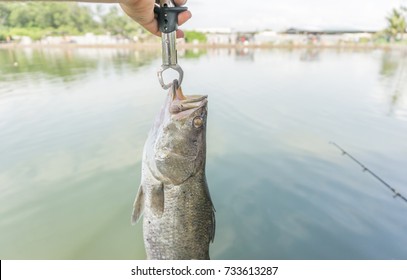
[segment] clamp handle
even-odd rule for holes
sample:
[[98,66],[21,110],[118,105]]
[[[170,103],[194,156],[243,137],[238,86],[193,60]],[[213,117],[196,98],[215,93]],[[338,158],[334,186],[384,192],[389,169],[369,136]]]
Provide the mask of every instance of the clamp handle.
[[158,19],[159,28],[162,33],[170,33],[176,30],[178,26],[178,14],[189,9],[186,7],[173,7],[165,6],[159,7],[161,6],[154,6],[154,11],[158,16],[157,21]]

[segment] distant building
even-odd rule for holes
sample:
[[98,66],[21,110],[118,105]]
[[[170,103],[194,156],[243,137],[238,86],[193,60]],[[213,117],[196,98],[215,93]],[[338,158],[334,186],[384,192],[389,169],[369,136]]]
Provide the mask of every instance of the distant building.
[[[21,36],[15,35],[14,37],[13,35],[13,40],[15,40],[17,42],[22,45],[29,45],[33,43],[33,41],[30,37],[26,36]],[[6,42],[10,42],[10,38],[9,40]]]
[[202,29],[196,30],[205,34],[207,38],[207,43],[213,45],[232,45],[239,44],[244,45],[255,44],[255,36],[256,32],[248,32],[238,31],[238,32],[228,28],[219,28],[215,29]]
[[67,44],[88,45],[106,45],[123,44],[127,44],[131,42],[128,38],[124,38],[120,36],[104,35],[95,35],[91,33],[88,33],[84,35],[74,36],[48,36],[42,39],[40,43],[45,44],[51,45],[58,44]]
[[235,33],[236,38],[236,42],[239,44],[245,45],[254,44],[255,42],[255,38],[256,32],[239,32]]
[[373,36],[377,31],[353,30],[331,30],[309,29],[304,29],[290,28],[281,34],[294,35],[299,37],[303,40],[305,39],[307,43],[312,44],[332,45],[344,42],[351,43],[357,43],[363,40],[368,41],[372,40]]
[[264,30],[266,31],[257,32],[254,36],[254,40],[255,44],[259,45],[268,44],[273,44],[277,43],[279,39],[279,35],[277,32],[269,30]]
[[236,44],[236,39],[231,29],[227,28],[216,28],[214,29],[198,29],[197,31],[201,32],[205,34],[207,39],[207,43],[211,45],[221,45]]

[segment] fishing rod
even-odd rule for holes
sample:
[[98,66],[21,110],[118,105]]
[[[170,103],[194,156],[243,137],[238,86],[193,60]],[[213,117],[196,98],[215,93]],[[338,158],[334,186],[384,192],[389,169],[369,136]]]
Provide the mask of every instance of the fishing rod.
[[336,147],[341,151],[344,156],[348,156],[348,157],[359,165],[363,168],[363,172],[367,172],[369,173],[378,180],[389,189],[393,192],[394,196],[393,195],[394,198],[399,197],[405,201],[406,202],[407,202],[407,198],[403,195],[401,194],[389,184],[372,171],[362,163],[346,151],[340,146],[334,142],[333,143],[332,141],[328,143]]

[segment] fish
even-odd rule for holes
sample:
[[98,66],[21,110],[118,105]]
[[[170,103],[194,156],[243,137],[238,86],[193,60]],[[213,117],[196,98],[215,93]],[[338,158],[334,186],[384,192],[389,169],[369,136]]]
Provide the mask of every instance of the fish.
[[141,174],[141,181],[133,207],[131,221],[134,225],[143,215],[143,236],[147,259],[162,260],[168,260],[209,259],[209,244],[214,241],[215,231],[215,209],[209,191],[205,173],[206,155],[207,95],[184,95],[176,79],[168,93],[165,103],[156,118],[145,143],[143,152]]

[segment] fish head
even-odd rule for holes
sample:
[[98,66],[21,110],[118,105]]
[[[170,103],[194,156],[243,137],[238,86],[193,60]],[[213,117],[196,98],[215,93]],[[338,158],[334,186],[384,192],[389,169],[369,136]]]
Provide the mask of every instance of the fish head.
[[204,172],[206,155],[206,134],[207,112],[207,96],[198,95],[184,96],[180,87],[175,84],[170,90],[169,95],[161,113],[160,119],[157,125],[156,138],[154,149],[154,168],[159,174],[160,180],[177,186],[200,171]]

